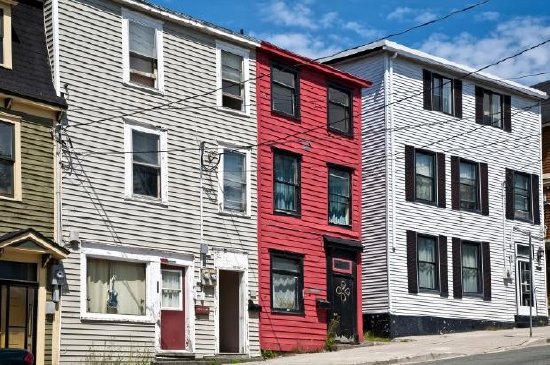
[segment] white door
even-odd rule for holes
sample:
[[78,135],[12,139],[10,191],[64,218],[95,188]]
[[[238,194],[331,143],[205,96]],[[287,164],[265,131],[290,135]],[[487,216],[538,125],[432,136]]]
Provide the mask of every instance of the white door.
[[532,300],[530,297],[530,293],[532,285],[531,280],[533,276],[533,271],[529,261],[529,246],[525,245],[517,245],[517,255],[516,278],[517,305],[518,311],[518,315],[524,316],[528,316],[530,311],[530,306],[533,305],[532,314],[536,316],[536,308],[535,291],[532,292]]

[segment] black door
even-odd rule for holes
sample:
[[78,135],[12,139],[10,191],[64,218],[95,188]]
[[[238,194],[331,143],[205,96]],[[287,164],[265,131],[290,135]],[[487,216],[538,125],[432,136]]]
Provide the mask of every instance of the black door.
[[352,254],[341,253],[329,256],[328,261],[329,266],[328,283],[329,300],[331,304],[331,309],[328,316],[329,322],[329,330],[335,331],[336,335],[336,340],[342,342],[357,342],[357,331],[356,316],[357,310],[355,277],[356,279],[355,261]]

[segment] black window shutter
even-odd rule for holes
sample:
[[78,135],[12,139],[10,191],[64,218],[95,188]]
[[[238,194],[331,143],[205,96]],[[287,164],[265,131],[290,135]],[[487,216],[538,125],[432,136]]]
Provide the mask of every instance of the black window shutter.
[[461,256],[461,239],[453,237],[452,240],[452,250],[453,272],[453,294],[454,298],[461,299],[463,290],[462,287],[462,279]]
[[503,95],[503,129],[508,132],[512,132],[511,111],[511,96],[507,95]]
[[416,232],[412,231],[407,231],[407,259],[408,281],[408,289],[409,293],[418,293],[417,267],[417,239]]
[[415,193],[414,189],[415,181],[415,150],[413,146],[405,145],[405,183],[406,201],[415,201]]
[[483,124],[483,89],[477,86],[475,88],[475,107],[476,123],[481,124]]
[[514,174],[513,170],[507,169],[506,170],[506,174],[505,178],[506,184],[506,218],[512,220],[514,219],[514,203],[513,192],[514,178]]
[[491,301],[491,269],[490,250],[490,246],[489,242],[482,242],[482,249],[483,271],[483,299],[487,301]]
[[446,208],[446,179],[445,158],[445,154],[441,153],[437,153],[437,172],[438,206],[442,208]]
[[540,204],[539,193],[540,195],[539,188],[539,176],[535,174],[531,174],[532,195],[533,219],[533,223],[536,225],[540,225],[540,209],[539,202]]
[[454,81],[453,79],[454,97],[454,113],[455,117],[460,118],[462,118],[462,80],[455,79]]
[[424,109],[431,110],[432,110],[432,74],[431,72],[427,70],[423,70],[423,105]]
[[451,190],[452,210],[459,210],[460,208],[460,161],[458,156],[451,156]]
[[488,165],[485,163],[480,163],[480,197],[481,213],[484,215],[489,215],[489,198],[488,175]]
[[439,260],[440,282],[440,293],[441,297],[448,297],[448,269],[447,246],[447,236],[439,236]]

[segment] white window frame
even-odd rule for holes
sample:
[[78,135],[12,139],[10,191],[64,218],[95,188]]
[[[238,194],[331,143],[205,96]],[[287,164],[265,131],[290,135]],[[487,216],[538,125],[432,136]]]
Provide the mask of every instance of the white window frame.
[[15,158],[13,176],[13,185],[14,192],[13,197],[4,196],[0,195],[0,200],[18,201],[22,201],[22,187],[21,156],[21,117],[14,116],[6,113],[0,112],[0,121],[4,123],[11,124],[14,126],[14,146]]
[[[159,202],[163,204],[168,204],[168,163],[167,140],[167,132],[161,128],[129,120],[125,120],[124,132],[125,154],[125,198],[149,202]],[[160,186],[161,192],[160,197],[157,198],[139,195],[135,195],[133,192],[133,152],[132,133],[134,130],[139,132],[158,135],[159,136],[160,152],[161,179]]]
[[[167,269],[161,268],[160,294],[160,303],[161,310],[179,310],[179,311],[183,310],[183,306],[182,301],[184,295],[183,286],[183,274],[182,270]],[[170,272],[177,273],[179,277],[179,288],[180,294],[178,303],[178,307],[171,307],[163,306],[162,302],[163,290],[165,289],[162,285],[163,280],[162,282],[163,273],[165,272]]]
[[[140,88],[144,88],[148,90],[157,90],[164,94],[164,69],[163,46],[163,22],[145,16],[139,13],[132,11],[123,8],[121,12],[122,20],[122,50],[123,72],[123,83]],[[130,20],[145,26],[150,27],[155,29],[155,36],[157,55],[157,84],[155,88],[151,88],[144,85],[138,84],[130,81],[130,66],[129,43],[129,22]]]
[[[226,143],[220,143],[218,147],[218,152],[220,156],[220,161],[218,167],[218,209],[219,213],[244,216],[251,217],[251,173],[250,169],[251,163],[251,152],[249,148],[244,148]],[[224,194],[223,190],[224,178],[224,150],[233,150],[244,154],[245,156],[246,182],[246,208],[244,212],[240,212],[231,210],[224,210]]]
[[[156,284],[158,279],[156,274],[159,265],[153,256],[143,255],[124,252],[116,250],[89,248],[82,247],[80,256],[81,264],[80,292],[81,296],[81,313],[80,315],[81,319],[120,322],[154,323],[155,322],[152,310],[154,303],[156,297],[157,299]],[[145,282],[146,288],[146,304],[145,302],[146,311],[145,315],[135,315],[104,313],[95,313],[87,311],[87,258],[93,258],[118,262],[129,262],[145,264],[146,268]]]
[[[246,115],[250,115],[250,80],[249,82],[250,74],[250,61],[249,57],[250,51],[221,41],[216,41],[216,85],[217,91],[216,95],[217,99],[217,107],[224,110]],[[241,111],[223,106],[222,73],[222,51],[224,51],[243,57],[243,67],[242,71],[243,75],[243,83],[244,89],[243,108]]]
[[8,0],[0,1],[0,8],[3,12],[3,39],[2,50],[3,52],[2,63],[0,63],[0,67],[8,69],[12,69],[12,19],[11,15],[12,11],[12,6],[16,4],[16,1]]

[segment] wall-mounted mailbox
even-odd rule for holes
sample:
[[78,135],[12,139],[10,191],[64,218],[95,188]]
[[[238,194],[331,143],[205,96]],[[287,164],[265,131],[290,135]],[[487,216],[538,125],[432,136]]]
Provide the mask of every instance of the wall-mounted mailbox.
[[195,305],[195,315],[201,315],[199,316],[209,315],[210,311],[210,309],[208,306],[200,305]]
[[331,304],[330,302],[324,299],[318,298],[316,300],[316,307],[319,309],[329,309]]
[[249,300],[248,303],[248,310],[251,312],[257,312],[257,313],[261,312],[261,306],[259,304],[255,304],[252,300]]

